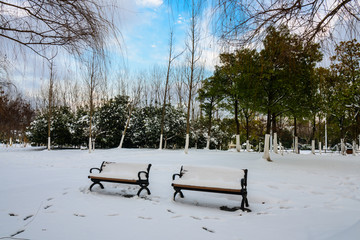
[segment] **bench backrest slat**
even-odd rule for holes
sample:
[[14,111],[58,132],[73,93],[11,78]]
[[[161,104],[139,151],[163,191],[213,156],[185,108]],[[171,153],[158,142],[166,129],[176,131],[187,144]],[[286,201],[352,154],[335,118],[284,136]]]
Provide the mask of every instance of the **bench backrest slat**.
[[149,164],[133,163],[127,163],[107,162],[103,162],[101,169],[101,173],[121,173],[127,175],[133,176],[137,176],[140,171],[148,171],[148,168]]
[[[238,189],[242,188],[241,180],[247,178],[243,169],[239,169],[219,167],[212,167],[190,166],[183,166],[181,172],[181,177],[174,180],[173,183],[178,184],[182,184],[194,186],[213,187],[225,188],[234,189]],[[246,187],[246,185],[243,186]]]
[[244,170],[240,169],[227,168],[221,167],[208,167],[188,166],[183,166],[183,172],[182,170],[183,175],[182,178],[185,179],[209,179],[227,181],[240,181],[244,176],[245,175]]

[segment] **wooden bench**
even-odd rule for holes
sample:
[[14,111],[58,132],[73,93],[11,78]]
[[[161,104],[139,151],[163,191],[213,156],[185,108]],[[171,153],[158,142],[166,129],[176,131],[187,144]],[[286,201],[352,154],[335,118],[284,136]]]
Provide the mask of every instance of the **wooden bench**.
[[[104,190],[104,186],[100,182],[109,182],[127,184],[139,185],[140,189],[137,193],[138,197],[140,195],[141,191],[145,189],[150,196],[151,192],[148,188],[149,182],[149,172],[152,164],[123,163],[108,162],[104,161],[100,168],[90,168],[90,174],[88,177],[93,183],[89,189],[91,191],[93,186],[97,184]],[[93,173],[93,170],[97,170],[97,173]]]
[[241,206],[241,210],[246,211],[244,210],[251,211],[244,206],[249,207],[247,196],[247,176],[248,170],[246,169],[218,168],[208,167],[186,166],[182,166],[179,174],[173,174],[173,180],[172,185],[175,191],[173,198],[174,202],[177,194],[179,193],[182,199],[184,196],[181,190],[187,190],[208,192],[241,195],[242,197]]

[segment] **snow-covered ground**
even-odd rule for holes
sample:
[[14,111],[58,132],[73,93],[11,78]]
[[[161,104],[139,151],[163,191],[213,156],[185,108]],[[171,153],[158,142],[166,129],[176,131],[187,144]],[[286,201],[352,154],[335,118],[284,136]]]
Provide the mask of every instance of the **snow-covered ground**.
[[[360,233],[360,156],[340,156],[336,154],[319,155],[301,154],[272,155],[273,162],[268,162],[262,159],[260,153],[252,153],[224,151],[191,150],[187,155],[181,150],[120,149],[98,150],[90,154],[86,151],[76,150],[56,150],[50,151],[33,148],[0,148],[0,239],[44,239],[182,239],[222,239],[226,240],[239,239],[335,239],[359,239]],[[177,173],[182,165],[215,166],[249,169],[248,184],[248,196],[251,212],[220,210],[223,205],[230,209],[240,205],[241,196],[184,191],[185,199],[177,198],[176,202],[172,201],[173,191],[171,184],[172,174]],[[151,163],[150,184],[151,195],[147,196],[144,190],[140,197],[135,196],[139,186],[105,183],[105,190],[95,186],[92,193],[88,189],[91,183],[87,176],[91,167],[100,167],[103,160],[121,162]]]

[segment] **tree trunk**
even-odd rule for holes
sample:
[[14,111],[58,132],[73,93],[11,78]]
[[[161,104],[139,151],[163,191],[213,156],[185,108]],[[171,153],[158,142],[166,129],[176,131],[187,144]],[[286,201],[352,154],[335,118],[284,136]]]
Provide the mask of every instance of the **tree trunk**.
[[271,113],[270,109],[268,109],[267,118],[266,130],[266,134],[270,134],[271,126]]
[[278,146],[277,133],[275,132],[273,133],[274,135],[273,139],[274,138],[273,150],[275,154],[278,154]]
[[315,141],[315,135],[316,137],[315,133],[316,135],[316,115],[314,114],[313,118],[312,129],[311,138],[309,139],[314,139]]
[[297,120],[295,116],[294,118],[294,152],[297,154],[299,154],[298,142],[297,129]]
[[186,134],[186,138],[185,149],[185,153],[188,154],[189,142],[189,134]]
[[210,149],[210,143],[211,135],[212,119],[212,108],[209,115],[208,131],[207,142],[207,144],[206,149]]
[[124,129],[120,143],[118,148],[122,148],[124,140],[125,135],[130,122],[131,117],[133,108],[133,104],[131,102],[130,104],[129,115]]
[[51,120],[52,114],[53,96],[53,78],[54,74],[53,69],[53,62],[50,62],[50,71],[49,88],[49,93],[48,100],[49,104],[48,109],[49,107],[48,124],[48,144],[47,149],[50,150],[51,146]]
[[275,133],[277,132],[276,116],[276,114],[274,113],[272,113],[271,121],[272,123],[272,127],[271,125],[272,129],[272,132]]
[[[89,153],[91,153],[92,147],[92,143],[91,145],[92,139],[92,114],[90,109],[90,118],[89,123],[90,121],[89,126]],[[90,108],[91,110],[91,107]]]
[[265,137],[264,152],[263,159],[268,160],[266,161],[271,161],[270,157],[269,148],[270,138],[270,134],[266,134]]
[[240,125],[238,117],[238,101],[239,100],[235,99],[234,104],[235,115],[236,131],[236,148],[239,153],[241,149],[240,142]]
[[188,154],[189,144],[190,123],[190,112],[191,108],[192,92],[194,75],[195,67],[195,13],[194,4],[192,4],[192,9],[191,28],[191,46],[190,53],[191,51],[190,69],[189,96],[187,110],[187,117],[186,138],[185,149],[185,153]]
[[249,116],[247,116],[249,115],[245,116],[246,122],[246,140],[249,140],[249,130],[250,132],[249,125]]
[[352,153],[355,157],[356,153],[356,141],[354,140],[352,144]]
[[297,154],[301,153],[299,152],[298,141],[298,137],[296,136],[294,140],[294,152]]
[[345,144],[345,142],[343,138],[341,140],[341,153],[342,155],[346,155]]
[[311,153],[315,155],[315,140],[312,140],[312,145],[311,143],[312,148],[311,152],[313,152]]
[[246,148],[247,152],[250,152],[250,145],[249,140],[246,140]]
[[[161,128],[161,132],[159,148],[160,150],[162,149],[163,137],[164,129],[164,125],[166,105],[166,101],[168,89],[169,78],[170,76],[171,64],[174,59],[180,55],[180,54],[174,58],[172,58],[172,54],[173,38],[173,32],[171,29],[170,33],[169,52],[168,65],[166,78],[165,89],[163,104],[162,111]],[[170,103],[170,98],[169,101]]]

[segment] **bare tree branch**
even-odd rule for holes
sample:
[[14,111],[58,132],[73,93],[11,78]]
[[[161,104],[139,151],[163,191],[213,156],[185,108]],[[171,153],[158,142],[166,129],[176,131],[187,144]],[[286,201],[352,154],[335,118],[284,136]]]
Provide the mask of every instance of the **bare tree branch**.
[[359,33],[360,15],[360,2],[356,0],[339,0],[335,1],[315,0],[255,0],[226,0],[222,1],[218,0],[214,2],[216,21],[216,30],[221,32],[220,36],[227,43],[233,43],[243,45],[251,43],[262,39],[265,34],[265,29],[269,26],[274,26],[287,25],[291,31],[295,32],[308,42],[313,41],[333,40],[336,31],[351,32]]
[[104,44],[105,36],[111,31],[115,31],[116,28],[112,22],[106,18],[107,15],[101,1],[93,0],[72,0],[68,1],[48,0],[33,0],[14,2],[9,0],[7,1],[0,1],[0,36],[30,49],[45,58],[44,49],[51,46],[59,46],[65,48],[68,52],[80,54],[85,49],[101,49]]

